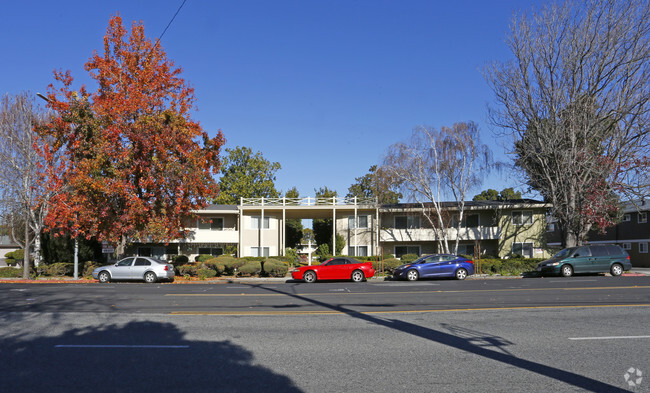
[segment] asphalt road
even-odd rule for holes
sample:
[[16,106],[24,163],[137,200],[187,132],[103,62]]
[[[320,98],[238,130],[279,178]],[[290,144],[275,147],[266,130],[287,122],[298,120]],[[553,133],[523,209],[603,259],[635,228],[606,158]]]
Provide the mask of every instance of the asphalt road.
[[508,280],[436,281],[417,282],[317,283],[185,285],[120,283],[114,284],[0,284],[0,392],[151,392],[285,392],[454,392],[531,391],[550,392],[581,391],[650,391],[650,277],[586,277]]

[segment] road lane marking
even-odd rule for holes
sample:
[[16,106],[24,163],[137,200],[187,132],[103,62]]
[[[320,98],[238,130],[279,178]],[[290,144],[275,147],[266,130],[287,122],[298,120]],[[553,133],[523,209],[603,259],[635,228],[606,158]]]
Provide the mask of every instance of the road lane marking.
[[55,345],[55,348],[117,348],[126,348],[149,349],[185,349],[189,348],[189,345]]
[[470,308],[445,309],[423,310],[398,310],[376,311],[362,311],[348,310],[344,311],[334,310],[312,311],[270,311],[230,312],[192,311],[177,311],[171,312],[167,315],[182,316],[277,316],[300,315],[339,315],[362,314],[366,315],[379,314],[427,313],[473,311],[529,310],[542,309],[565,309],[588,308],[638,307],[650,307],[650,304],[620,304],[618,305],[578,305],[556,306],[536,306],[502,307]]
[[252,297],[269,297],[292,296],[300,296],[304,297],[315,296],[324,296],[353,295],[372,295],[405,294],[423,294],[446,293],[467,293],[498,292],[538,291],[560,291],[589,290],[635,289],[645,289],[650,288],[650,286],[616,286],[614,287],[596,287],[574,288],[531,288],[509,289],[453,290],[416,291],[380,292],[336,292],[295,294],[291,293],[257,294],[249,294],[245,293],[233,294],[181,293],[176,294],[170,293],[163,295],[173,297],[233,297],[237,296]]
[[570,340],[602,340],[623,339],[641,339],[650,338],[650,334],[645,336],[616,336],[594,337],[581,337],[567,338]]

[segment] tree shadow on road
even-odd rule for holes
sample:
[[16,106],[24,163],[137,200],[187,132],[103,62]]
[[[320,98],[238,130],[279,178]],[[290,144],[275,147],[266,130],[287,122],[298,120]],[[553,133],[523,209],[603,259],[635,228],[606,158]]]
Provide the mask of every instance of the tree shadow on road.
[[247,284],[252,287],[261,288],[271,292],[280,293],[327,309],[336,311],[361,320],[425,339],[482,357],[563,382],[585,390],[599,392],[627,392],[627,390],[584,376],[565,370],[517,357],[504,349],[508,345],[513,345],[509,341],[494,335],[489,335],[476,331],[470,331],[446,325],[447,332],[434,329],[395,319],[383,319],[370,314],[348,309],[342,306],[328,303],[294,293],[285,292],[274,288],[253,284]]
[[289,378],[259,365],[254,365],[252,353],[240,346],[228,341],[211,342],[186,340],[183,333],[174,324],[153,322],[131,322],[124,325],[92,326],[81,329],[71,329],[58,336],[29,339],[18,337],[0,339],[0,391],[5,392],[194,392],[249,392],[262,391],[285,392],[301,392]]

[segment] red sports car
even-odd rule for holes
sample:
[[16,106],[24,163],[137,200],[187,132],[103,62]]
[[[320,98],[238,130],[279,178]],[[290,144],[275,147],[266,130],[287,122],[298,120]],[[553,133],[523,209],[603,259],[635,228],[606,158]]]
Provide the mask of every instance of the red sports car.
[[355,282],[360,282],[366,279],[374,276],[375,272],[371,262],[361,262],[353,258],[345,257],[334,257],[318,265],[304,266],[292,269],[292,278],[296,280],[303,280],[308,283],[312,283],[318,280],[351,280]]

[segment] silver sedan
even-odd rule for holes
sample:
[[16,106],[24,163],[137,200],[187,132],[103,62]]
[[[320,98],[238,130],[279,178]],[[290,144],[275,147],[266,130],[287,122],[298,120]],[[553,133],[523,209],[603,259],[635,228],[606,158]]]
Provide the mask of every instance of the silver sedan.
[[114,280],[143,280],[148,283],[153,283],[160,280],[164,280],[173,282],[175,273],[173,265],[155,258],[138,256],[125,258],[112,265],[104,266],[97,268],[93,271],[92,276],[100,282],[105,283]]

